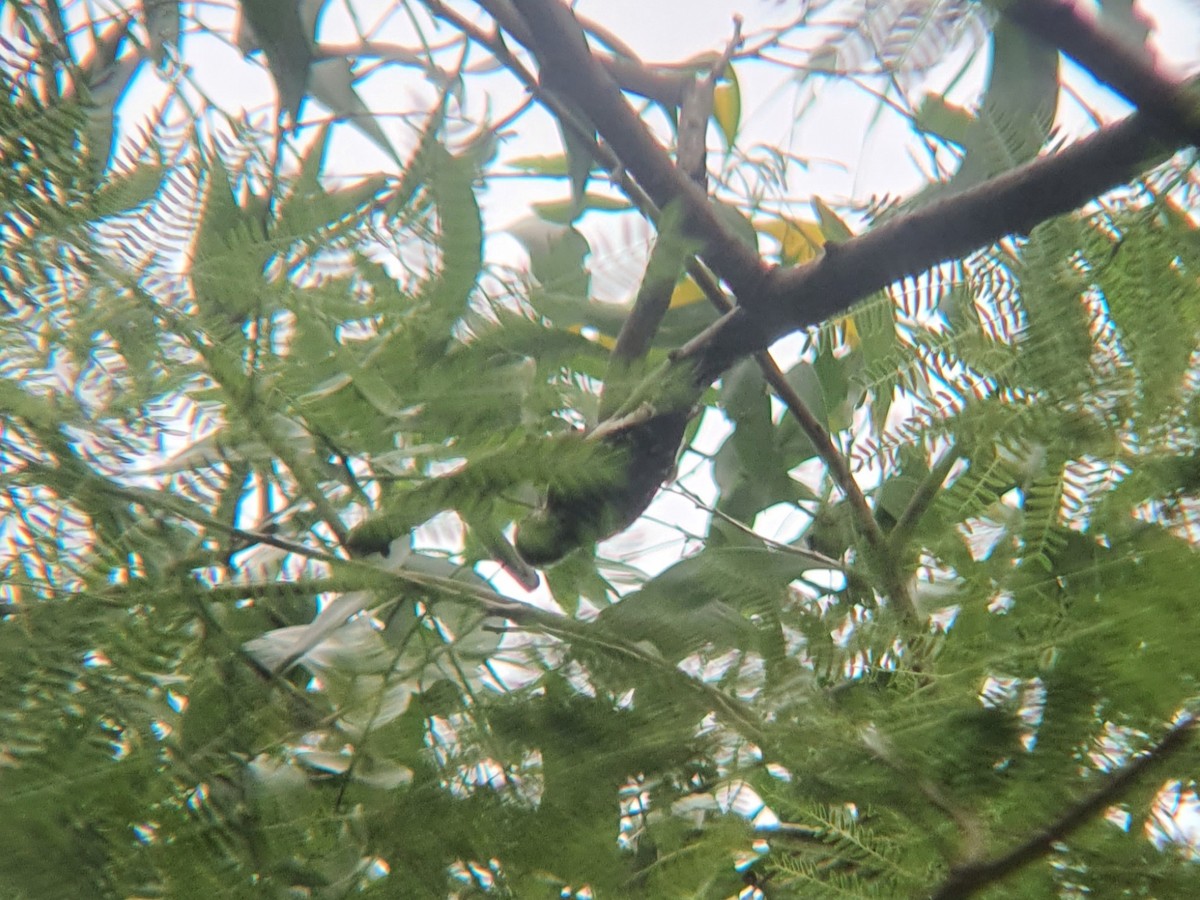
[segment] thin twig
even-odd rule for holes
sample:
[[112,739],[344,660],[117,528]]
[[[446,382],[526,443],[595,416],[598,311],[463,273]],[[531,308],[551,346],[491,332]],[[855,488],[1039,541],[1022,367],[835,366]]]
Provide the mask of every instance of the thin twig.
[[617,82],[589,50],[582,28],[567,7],[557,0],[513,0],[533,37],[533,50],[539,61],[542,84],[553,90],[563,92],[584,113],[659,209],[677,200],[686,215],[689,234],[703,242],[703,256],[733,289],[738,298],[755,294],[763,285],[768,269],[755,250],[739,240],[717,214],[706,193],[674,165],[648,127],[626,101]]
[[901,570],[865,496],[850,470],[845,457],[837,448],[827,430],[818,420],[789,382],[767,350],[753,354],[768,382],[811,442],[849,504],[856,525],[867,546],[869,563],[873,565],[881,579],[884,594],[895,603],[901,617],[910,623],[918,622],[918,614]]
[[[203,526],[218,529],[246,540],[269,545],[328,563],[339,571],[362,579],[360,589],[372,590],[416,587],[438,593],[446,601],[467,602],[486,614],[535,628],[540,632],[606,648],[617,655],[651,668],[705,699],[721,719],[762,747],[768,739],[762,723],[746,704],[713,686],[688,675],[669,661],[632,643],[606,633],[594,625],[528,604],[510,600],[497,592],[471,583],[399,568],[387,569],[366,561],[340,558],[326,551],[305,546],[273,535],[234,528],[218,521],[190,502],[159,491],[97,483],[97,487],[114,497],[181,516]],[[286,582],[244,586],[245,594],[252,595],[258,591],[297,589]],[[211,589],[216,597],[229,597],[242,589],[234,584],[203,589],[206,597]],[[103,596],[110,601],[114,592],[105,591]],[[311,586],[318,589],[322,582],[314,581]],[[350,586],[343,583],[340,589],[344,591]]]
[[[811,440],[852,509],[855,522],[867,545],[869,558],[879,570],[885,593],[895,604],[904,618],[915,622],[916,612],[902,575],[864,495],[831,438],[786,379],[783,373],[768,352],[764,350],[754,355],[768,383]],[[504,55],[501,61],[507,65],[509,59],[518,64],[515,74],[528,85],[531,79],[524,67],[497,41],[435,0],[430,5],[431,10],[491,49]],[[713,305],[722,313],[728,313],[734,308],[709,270],[699,260],[691,259],[688,265],[689,272]],[[618,149],[615,160],[597,144],[597,157],[606,163],[617,162],[613,169],[623,177],[626,167]],[[648,211],[652,220],[656,220],[657,205],[639,187],[631,197],[637,205],[641,195],[652,202]],[[678,172],[663,149],[653,142],[654,151],[662,164]],[[741,34],[734,35],[720,61],[724,65],[737,46]],[[703,196],[702,192],[683,173],[679,173],[684,183]],[[480,4],[491,12],[495,4],[488,0]],[[584,136],[593,144],[589,134]]]
[[[850,505],[856,527],[868,546],[869,554],[879,569],[886,595],[894,600],[906,620],[917,621],[916,610],[897,562],[860,487],[850,471],[844,456],[834,444],[831,437],[789,382],[769,352],[764,350],[753,355],[768,384],[811,441],[818,455],[826,465],[832,478]],[[692,258],[688,268],[689,274],[714,306],[722,313],[730,313],[735,306],[726,296],[711,271],[699,260]]]
[[[582,17],[580,23],[613,50],[616,56],[597,56],[598,61],[623,89],[669,106],[678,106],[686,83],[693,78],[691,70],[664,71],[643,65],[630,50],[600,26]],[[532,35],[511,0],[476,0],[477,4],[489,14],[500,28],[509,33],[517,43],[532,50]],[[440,6],[440,0],[433,0]]]
[[961,453],[956,447],[951,447],[934,466],[913,495],[898,519],[889,536],[889,541],[893,554],[901,554],[914,529],[940,491],[955,463],[959,460]]
[[[1025,234],[1047,219],[1074,209],[1103,191],[1120,184],[1167,150],[1156,141],[1159,130],[1140,113],[1056,153],[996,177],[981,185],[890,221],[841,245],[828,244],[820,260],[798,268],[766,269],[755,252],[730,236],[714,215],[706,194],[677,169],[622,96],[618,85],[589,52],[580,27],[560,0],[505,0],[504,6],[520,11],[541,65],[542,77],[583,111],[659,209],[673,201],[681,201],[693,234],[702,239],[704,260],[730,285],[739,301],[720,320],[673,354],[674,364],[690,366],[698,383],[709,383],[742,357],[759,352],[787,333],[842,313],[858,300],[899,280],[1013,234]],[[874,553],[888,593],[911,616],[901,575],[860,491],[855,495],[852,478],[834,463],[830,471],[846,494],[868,546]],[[825,447],[826,462],[838,456]]]
[[1181,718],[1157,744],[1109,776],[1103,785],[1066,810],[1058,819],[1011,850],[993,859],[967,863],[954,868],[946,880],[930,895],[932,900],[958,900],[976,893],[1050,853],[1054,846],[1102,813],[1130,790],[1142,775],[1185,747],[1198,721],[1190,713]]
[[766,546],[779,552],[800,557],[814,563],[815,567],[841,572],[845,569],[843,563],[814,550],[795,546],[767,538],[753,530],[752,527],[716,507],[707,506],[697,495],[681,485],[677,484],[670,489],[682,495],[702,510],[720,519],[741,532],[760,541]]
[[918,772],[893,752],[888,742],[873,729],[866,733],[865,744],[874,757],[894,771],[902,780],[904,784],[912,786],[937,810],[955,824],[966,852],[959,850],[961,856],[975,856],[983,851],[985,833],[983,823],[975,813],[949,798],[938,784]]

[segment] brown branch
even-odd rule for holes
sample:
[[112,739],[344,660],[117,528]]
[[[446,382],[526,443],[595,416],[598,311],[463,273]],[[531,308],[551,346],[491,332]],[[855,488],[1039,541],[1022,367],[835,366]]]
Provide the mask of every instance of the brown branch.
[[710,119],[713,114],[716,83],[725,71],[733,54],[742,42],[741,30],[743,22],[740,16],[735,16],[733,34],[723,54],[705,74],[696,77],[686,85],[679,107],[676,148],[676,166],[707,193],[707,137]]
[[[883,533],[859,485],[851,472],[843,454],[834,444],[829,434],[789,382],[768,350],[761,350],[752,354],[766,381],[809,439],[850,506],[855,524],[867,545],[868,559],[877,569],[883,584],[883,591],[897,606],[902,617],[911,622],[917,621],[917,613],[896,555]],[[718,311],[725,315],[735,309],[707,267],[693,257],[688,264],[689,274]]]
[[913,495],[891,530],[889,542],[893,553],[898,555],[904,552],[905,546],[922,517],[939,494],[954,465],[961,458],[961,451],[952,445],[933,467]]
[[[452,8],[448,7],[439,0],[422,0],[432,15],[445,21],[466,36],[488,50],[492,55],[532,93],[537,94],[536,78],[512,52],[504,43],[498,32],[488,33]],[[481,6],[495,18],[497,14],[490,9],[488,3],[480,2]]]
[[[609,100],[603,110],[617,131],[605,131],[593,106],[583,106],[620,159],[657,206],[662,209],[661,197],[681,199],[690,224],[698,208],[710,222],[702,229],[710,238],[705,244],[705,255],[738,293],[738,283],[755,287],[766,272],[757,254],[729,233],[714,214],[705,192],[671,162],[667,154],[631,110],[614,82],[609,78],[602,88]],[[809,436],[852,508],[858,529],[866,542],[870,558],[882,576],[885,594],[892,599],[905,619],[915,620],[915,609],[901,573],[865,497],[833,441],[793,389],[765,348],[754,355],[769,384]],[[557,0],[516,0],[516,5],[525,16],[537,42],[534,53],[541,51],[544,83],[547,75],[545,68],[560,65],[569,71],[568,58],[558,55],[569,42],[564,35],[555,36],[552,28],[560,28],[578,39],[573,51],[579,55],[579,63],[592,62],[590,77],[605,81],[602,70],[596,67],[577,23]],[[699,282],[718,309],[728,313],[732,308],[714,281],[708,277]],[[719,269],[732,261],[735,270]],[[659,198],[654,193],[654,184],[659,184]],[[552,24],[544,17],[560,19]],[[630,138],[627,146],[621,138]]]
[[679,483],[675,483],[669,490],[686,498],[698,508],[712,516],[725,522],[742,533],[760,542],[766,547],[784,554],[795,556],[813,563],[817,567],[838,572],[844,572],[844,565],[842,561],[834,559],[814,550],[796,546],[765,537],[754,530],[751,526],[716,507],[708,505],[703,499]]
[[646,375],[646,356],[668,310],[673,290],[683,268],[687,253],[678,232],[677,223],[660,216],[656,222],[658,233],[632,308],[621,327],[609,356],[609,361],[604,377],[598,416],[602,423],[616,413]]
[[844,244],[826,247],[826,254],[816,264],[779,271],[773,290],[766,293],[764,307],[782,299],[789,308],[779,317],[766,308],[760,311],[767,325],[787,329],[819,322],[848,308],[853,302],[908,276],[920,274],[944,261],[955,259],[1010,235],[1026,235],[1044,221],[1076,209],[1107,190],[1123,184],[1148,165],[1148,156],[1163,152],[1151,136],[1145,116],[1137,114],[1049,156],[1045,156],[908,215],[898,217]]
[[826,252],[819,260],[801,267],[771,270],[758,292],[738,299],[741,305],[680,349],[676,357],[693,362],[700,378],[713,379],[743,356],[758,351],[788,333],[845,312],[860,299],[906,277],[912,277],[1011,235],[1026,235],[1042,222],[1080,207],[1105,191],[1125,183],[1171,150],[1156,139],[1153,126],[1141,112],[1083,139],[1056,154],[1042,157],[969,189],[887,222],[840,245],[826,244]]
[[831,476],[843,493],[850,506],[857,528],[866,543],[868,561],[880,576],[884,593],[896,606],[902,618],[912,625],[918,621],[918,615],[900,567],[862,491],[849,468],[844,456],[834,444],[830,435],[788,381],[768,351],[764,350],[753,354],[767,381],[812,443],[821,459],[825,462]]
[[1200,145],[1200,110],[1195,98],[1189,96],[1184,86],[1163,76],[1147,57],[1110,32],[1098,26],[1092,15],[1086,14],[1074,0],[1018,0],[1005,7],[1004,13],[1033,36],[1052,43],[1102,82],[1134,104],[1167,134],[1173,134],[1186,139],[1194,145]]
[[[678,106],[682,98],[684,87],[693,77],[692,71],[667,72],[647,67],[631,55],[595,56],[600,65],[606,69],[622,89],[669,106]],[[489,14],[499,27],[510,34],[516,42],[532,50],[532,34],[510,0],[476,0],[479,6]],[[602,42],[614,48],[615,38],[599,26],[581,19],[589,31],[595,31]]]
[[[866,544],[869,559],[881,576],[885,595],[892,599],[905,619],[916,622],[916,611],[901,571],[862,491],[850,470],[843,455],[834,444],[831,437],[790,384],[768,351],[763,350],[753,355],[765,379],[811,441],[851,508],[856,525]],[[648,340],[657,326],[657,317],[652,328],[637,312],[650,304],[643,304],[643,295],[666,290],[661,299],[666,300],[670,289],[662,279],[652,278],[649,271],[630,318],[623,327],[613,354],[614,361],[629,358],[628,348],[623,347],[622,341]],[[709,300],[721,313],[728,313],[733,307],[707,268],[693,259],[688,269]],[[740,20],[723,55],[704,80],[710,95],[716,77],[725,66],[740,42]],[[701,183],[685,166],[677,166],[695,182]],[[659,153],[666,159],[666,151],[658,147]]]
[[[514,8],[518,14],[513,37],[526,38],[541,67],[541,85],[564,97],[570,110],[580,110],[595,126],[616,158],[658,209],[678,201],[693,235],[701,241],[703,259],[732,289],[740,304],[732,309],[715,283],[704,291],[724,313],[721,319],[672,355],[676,365],[690,366],[697,386],[710,383],[738,359],[765,351],[775,339],[843,312],[856,301],[907,276],[913,276],[1013,234],[1026,234],[1047,219],[1072,211],[1104,191],[1124,183],[1168,150],[1157,142],[1157,130],[1142,112],[1075,144],[1060,153],[1037,160],[905,216],[898,217],[841,245],[828,244],[821,260],[796,269],[767,268],[755,251],[738,241],[717,218],[705,192],[680,171],[623,97],[620,87],[589,49],[581,26],[560,0],[477,0],[485,9],[502,8],[500,24],[507,28]],[[885,590],[911,615],[900,573],[865,500],[826,434],[823,458],[850,501],[861,530],[885,575]],[[788,390],[785,380],[768,358],[764,371],[772,388]],[[780,393],[793,415],[804,406],[791,403]]]
[[625,99],[616,81],[590,52],[582,28],[569,9],[558,0],[513,0],[532,37],[532,49],[540,64],[542,86],[564,94],[574,107],[584,112],[659,210],[673,201],[681,202],[691,233],[703,243],[703,256],[740,298],[755,295],[762,287],[768,270],[756,252],[741,241],[719,219],[705,192],[673,164],[668,155]]
[[1050,853],[1054,846],[1118,801],[1143,774],[1182,749],[1195,729],[1197,718],[1187,714],[1161,740],[1147,751],[1109,776],[1103,785],[1071,807],[1051,824],[1008,852],[994,859],[969,863],[954,868],[947,879],[930,895],[932,900],[956,900],[970,896]]
[[844,312],[856,301],[905,277],[913,276],[1013,234],[1027,234],[1042,222],[1080,207],[1098,195],[1125,182],[1170,150],[1157,137],[1161,130],[1142,112],[1053,154],[1036,160],[970,189],[888,222],[842,245],[828,245],[821,260],[798,268],[768,270],[754,251],[734,238],[717,218],[705,194],[677,168],[624,99],[617,84],[588,49],[581,27],[560,0],[511,0],[525,20],[542,70],[542,81],[584,113],[659,209],[676,199],[682,203],[693,233],[703,242],[703,258],[732,289],[740,305],[679,351],[677,357],[695,362],[698,380],[711,381],[738,359],[763,349],[783,335]]
[[[432,14],[448,23],[487,50],[526,87],[530,94],[566,126],[572,129],[579,140],[646,217],[652,221],[657,221],[658,209],[625,171],[621,162],[607,145],[597,142],[591,129],[584,126],[579,117],[557,97],[542,90],[535,75],[527,69],[508,47],[498,32],[487,32],[438,0],[422,0]],[[493,7],[503,16],[503,9],[509,5],[508,0],[477,0],[480,6],[496,18]],[[525,27],[517,17],[520,28]]]

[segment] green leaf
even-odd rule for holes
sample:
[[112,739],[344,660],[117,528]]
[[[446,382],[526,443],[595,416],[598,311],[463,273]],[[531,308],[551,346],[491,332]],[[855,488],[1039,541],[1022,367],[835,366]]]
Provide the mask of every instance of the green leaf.
[[1150,21],[1143,11],[1136,8],[1135,0],[1100,0],[1100,21],[1105,29],[1118,34],[1125,46],[1138,51],[1143,50],[1150,32]]
[[311,21],[305,21],[307,9],[300,3],[290,3],[281,7],[272,0],[241,0],[243,28],[249,28],[249,33],[243,32],[239,37],[243,44],[262,48],[279,95],[280,109],[289,113],[294,121],[298,120],[300,106],[304,98],[313,57],[313,43],[317,18],[311,15]]
[[811,561],[796,555],[766,549],[760,545],[711,547],[674,565],[601,613],[598,621],[603,627],[631,640],[652,642],[668,660],[678,660],[704,645],[711,645],[716,652],[732,647],[755,648],[763,635],[749,616],[768,611],[786,595],[786,586],[814,567]]
[[862,356],[858,353],[852,353],[839,357],[834,354],[831,344],[826,341],[812,365],[821,389],[824,413],[830,430],[835,432],[850,428],[854,411],[862,398],[864,391],[857,377],[862,367]]
[[354,88],[354,76],[350,60],[344,56],[313,61],[309,68],[307,80],[304,86],[314,97],[333,112],[338,119],[346,121],[374,144],[399,166],[403,164],[381,126],[375,113],[368,108]]
[[796,497],[796,486],[787,473],[790,466],[779,452],[770,399],[763,377],[756,363],[749,359],[737,365],[722,381],[721,398],[725,412],[734,424],[734,432],[718,452],[714,465],[714,476],[722,492],[718,509],[737,520],[751,523],[756,513],[776,503],[790,501]]
[[[590,280],[585,261],[590,253],[590,247],[584,235],[572,227],[555,226],[532,217],[511,228],[509,232],[521,242],[529,254],[531,273],[544,289],[530,298],[538,306],[539,299],[548,300],[561,296],[584,299],[588,297]],[[553,313],[547,311],[546,315],[553,317]]]
[[914,125],[922,131],[935,135],[943,140],[965,146],[978,123],[976,116],[966,109],[948,102],[943,95],[928,93],[923,96],[914,119]]
[[820,223],[820,230],[827,240],[837,243],[844,242],[854,237],[853,231],[836,212],[824,201],[818,196],[813,196],[811,203]]
[[977,115],[973,118],[930,97],[923,102],[918,121],[932,131],[960,144],[966,152],[962,165],[948,182],[929,185],[903,206],[907,209],[919,207],[945,196],[961,192],[1036,156],[1049,137],[1056,111],[1059,91],[1059,55],[1056,48],[1030,35],[1002,16],[993,29],[991,66],[987,87]]
[[569,176],[569,165],[567,153],[550,155],[534,155],[520,157],[505,161],[508,166],[538,175],[564,177]]
[[588,135],[588,141],[577,133],[571,125],[559,122],[559,127],[563,142],[567,163],[567,173],[571,186],[572,203],[566,221],[570,223],[576,220],[586,207],[587,186],[594,163],[590,147],[595,138],[594,132]]
[[482,266],[483,230],[481,214],[474,190],[474,182],[478,173],[477,162],[469,153],[455,157],[435,145],[431,154],[428,184],[438,212],[439,228],[439,244],[442,260],[435,297],[446,314],[447,327],[466,311],[467,299],[474,287]]
[[569,200],[547,201],[539,201],[531,204],[532,209],[541,218],[549,222],[567,225],[574,221],[585,211],[614,212],[624,212],[633,209],[632,204],[626,199],[588,192],[581,197],[577,196]]
[[756,251],[758,246],[758,233],[751,218],[735,205],[717,200],[713,208],[718,218],[726,228],[746,246]]
[[112,213],[123,212],[142,205],[156,195],[163,186],[166,171],[164,167],[156,165],[142,165],[118,175],[112,173],[104,179],[94,196],[94,201],[99,209]]

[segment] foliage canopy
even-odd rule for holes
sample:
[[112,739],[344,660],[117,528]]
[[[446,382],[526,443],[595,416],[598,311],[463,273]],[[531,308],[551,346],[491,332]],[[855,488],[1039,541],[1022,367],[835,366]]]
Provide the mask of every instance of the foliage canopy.
[[[1130,2],[1103,2],[1096,23],[1058,2],[810,2],[685,63],[647,65],[617,36],[553,0],[396,3],[382,16],[349,2],[355,43],[334,44],[324,3],[110,4],[0,2],[0,566],[0,887],[5,897],[792,897],[1189,896],[1197,878],[1196,616],[1200,302],[1195,93],[1145,64],[1153,36]],[[781,76],[800,118],[820,115],[821,90],[854,89],[926,156],[923,187],[862,203],[802,189],[806,147],[752,143],[742,119],[762,70]],[[189,40],[262,63],[279,98],[264,115],[205,93]],[[1059,47],[1141,110],[1081,141],[1063,123],[1070,89]],[[554,190],[512,233],[523,245],[522,265],[505,265],[489,192],[506,181]],[[561,127],[562,148],[514,158],[504,145],[543,106]],[[597,283],[621,253],[648,260],[623,304],[600,299]],[[420,99],[420,110],[391,118],[363,100],[376,77]],[[376,174],[350,176],[337,155],[348,125],[382,161]],[[117,118],[147,81],[162,97],[136,125]],[[509,110],[480,105],[529,89]]]

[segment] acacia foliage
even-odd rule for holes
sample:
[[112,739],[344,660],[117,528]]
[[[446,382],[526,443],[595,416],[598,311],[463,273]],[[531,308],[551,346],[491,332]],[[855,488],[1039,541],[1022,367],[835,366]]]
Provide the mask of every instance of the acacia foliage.
[[[1198,268],[1193,169],[1185,153],[1073,213],[893,285],[807,332],[784,375],[807,419],[773,400],[760,367],[743,358],[697,398],[709,431],[690,430],[676,490],[710,497],[673,525],[689,534],[676,560],[651,577],[629,564],[631,538],[577,550],[543,573],[557,611],[511,601],[488,580],[505,531],[551,488],[566,497],[620,490],[621,467],[575,429],[595,425],[612,342],[628,309],[594,301],[585,231],[566,226],[587,209],[636,216],[633,201],[592,183],[588,128],[520,169],[562,178],[569,200],[542,206],[526,272],[491,263],[479,193],[498,167],[496,136],[464,115],[473,70],[450,68],[467,24],[435,2],[412,8],[430,39],[423,50],[389,50],[393,76],[431,85],[400,168],[350,183],[334,181],[327,126],[293,135],[262,120],[181,119],[177,109],[111,147],[112,115],[137,52],[173,71],[175,4],[145,4],[126,36],[122,20],[96,24],[116,52],[75,61],[61,35],[88,4],[36,7],[5,8],[14,74],[5,76],[0,243],[4,617],[0,625],[0,880],[5,896],[760,896],[958,896],[989,887],[999,896],[1184,896],[1196,877],[1191,706],[1197,693],[1195,641]],[[786,149],[741,147],[735,74],[816,27],[801,18],[748,45],[714,95],[714,114],[728,146],[712,177],[729,226],[773,263],[806,264],[823,244],[980,184],[1054,146],[1050,115],[1061,88],[1057,53],[968,3],[886,4],[808,48],[829,78],[886,75],[907,100],[920,96],[938,48],[991,45],[991,77],[972,114],[929,95],[911,119],[921,138],[956,148],[954,173],[893,208],[788,203]],[[312,64],[312,16],[274,34],[258,2],[243,9],[287,111],[332,78]],[[644,365],[648,372],[718,317],[702,299],[703,273],[680,282]],[[767,509],[804,525],[770,542],[751,529]],[[348,117],[360,101],[353,91],[325,104]],[[515,41],[507,4],[483,4]],[[519,64],[494,42],[489,51],[512,72]],[[467,29],[477,53],[490,33]]]

